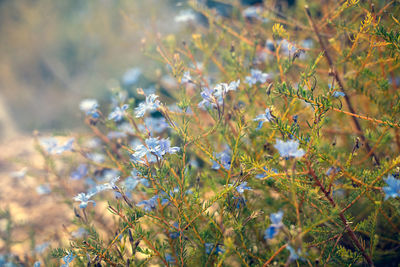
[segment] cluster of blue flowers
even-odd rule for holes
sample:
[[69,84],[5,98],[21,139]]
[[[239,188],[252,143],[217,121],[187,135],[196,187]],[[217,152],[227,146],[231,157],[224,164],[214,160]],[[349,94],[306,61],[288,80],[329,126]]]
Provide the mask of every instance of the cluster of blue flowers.
[[304,156],[305,152],[303,149],[299,149],[299,142],[296,140],[289,140],[285,142],[285,141],[278,139],[277,138],[275,146],[274,144],[274,146],[279,152],[281,157],[282,157],[286,159],[293,158],[299,158]]
[[74,142],[74,138],[71,138],[61,145],[59,144],[57,139],[53,138],[43,138],[39,140],[41,144],[49,154],[61,154],[64,152],[68,151],[72,151],[72,146]]
[[271,76],[269,74],[265,73],[264,74],[261,70],[255,69],[251,69],[250,72],[251,75],[246,77],[246,83],[252,86],[258,83],[262,84],[266,83],[267,79]]
[[223,101],[225,97],[229,91],[236,91],[240,84],[240,80],[239,80],[231,82],[230,84],[224,83],[217,84],[213,89],[207,88],[209,87],[204,87],[201,93],[201,97],[204,99],[198,104],[199,107],[204,109],[209,108],[220,106],[223,104]]
[[120,178],[119,176],[114,178],[109,182],[104,184],[98,185],[88,192],[86,193],[80,193],[72,199],[76,201],[81,202],[79,207],[83,209],[86,208],[89,203],[93,203],[94,207],[96,205],[95,201],[90,199],[93,197],[93,196],[103,191],[108,190],[112,190],[116,187],[116,183]]
[[140,144],[136,146],[133,150],[136,152],[131,155],[131,160],[136,163],[145,164],[147,159],[147,163],[154,163],[162,159],[164,155],[169,154],[174,154],[180,151],[180,147],[171,147],[170,139],[162,139],[151,137],[145,140],[145,144]]

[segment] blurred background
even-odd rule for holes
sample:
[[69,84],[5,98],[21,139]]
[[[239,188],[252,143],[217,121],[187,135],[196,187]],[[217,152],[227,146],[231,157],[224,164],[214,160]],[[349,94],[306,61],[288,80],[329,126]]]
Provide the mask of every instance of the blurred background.
[[79,109],[79,103],[81,99],[89,97],[104,99],[112,85],[124,78],[124,73],[129,78],[129,69],[136,68],[144,75],[151,75],[152,70],[151,59],[145,57],[141,51],[144,42],[158,34],[165,35],[176,32],[182,24],[178,16],[185,8],[182,3],[166,0],[148,0],[144,1],[118,0],[83,1],[79,0],[58,1],[47,0],[0,0],[0,141],[8,140],[21,133],[30,133],[36,129],[41,131],[72,130],[82,126],[81,113]]
[[101,103],[109,103],[111,94],[110,88],[121,85],[130,90],[149,84],[157,71],[157,62],[143,54],[143,48],[155,43],[157,38],[181,31],[193,17],[184,4],[171,0],[103,0],[93,1],[71,0],[64,1],[44,0],[0,0],[0,186],[0,267],[2,257],[11,253],[26,255],[30,250],[40,254],[62,235],[62,227],[66,227],[73,216],[73,211],[64,205],[58,196],[60,192],[50,195],[43,183],[48,179],[43,169],[46,165],[39,153],[34,149],[33,131],[38,130],[42,136],[68,134],[87,130],[83,122],[84,115],[79,108],[80,101],[85,98],[96,98]]

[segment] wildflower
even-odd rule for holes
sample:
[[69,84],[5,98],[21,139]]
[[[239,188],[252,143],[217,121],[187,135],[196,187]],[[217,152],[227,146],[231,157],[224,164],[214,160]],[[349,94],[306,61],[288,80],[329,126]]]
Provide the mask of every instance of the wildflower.
[[151,133],[160,133],[162,132],[169,127],[169,126],[164,117],[155,118],[153,117],[146,117],[144,120],[144,125],[139,125],[139,129],[143,131],[146,129]]
[[181,10],[177,16],[176,15],[174,19],[176,23],[192,21],[196,20],[196,15],[192,10],[188,9],[184,10]]
[[66,151],[71,151],[72,149],[72,145],[74,141],[74,138],[69,139],[67,142],[62,145],[59,145],[57,140],[54,138],[44,138],[46,139],[41,139],[40,142],[41,144],[49,154],[61,154]]
[[69,264],[73,261],[76,256],[74,256],[72,252],[69,252],[68,255],[67,255],[62,258],[65,263],[66,264],[61,265],[61,267],[69,267]]
[[226,95],[229,91],[236,91],[238,87],[240,84],[240,80],[236,80],[238,81],[233,81],[228,84],[226,83],[220,83],[215,86],[214,89],[212,89],[204,87],[202,92],[201,93],[201,97],[204,99],[197,105],[201,108],[209,108],[218,106],[223,104],[223,100]]
[[172,264],[175,263],[175,260],[170,254],[166,253],[165,255],[165,259],[168,263]]
[[332,96],[336,98],[343,97],[345,96],[345,93],[343,92],[338,91],[334,91],[332,95]]
[[43,184],[41,185],[40,185],[36,187],[36,191],[39,195],[43,195],[51,193],[51,189],[49,184]]
[[293,117],[292,115],[293,123],[296,124],[298,123],[298,115],[294,115]]
[[389,198],[393,198],[400,197],[400,180],[393,177],[395,176],[392,175],[388,175],[387,179],[385,179],[385,181],[388,186],[386,186],[382,188],[385,194],[385,200],[387,200]]
[[110,182],[106,183],[105,183],[101,185],[96,186],[96,193],[97,193],[107,190],[112,190],[116,188],[116,182],[119,181],[120,177],[121,176],[116,176],[118,177],[114,177]]
[[94,118],[99,118],[100,116],[100,114],[98,112],[98,103],[96,99],[85,99],[80,102],[80,110],[86,113],[86,115],[89,115],[93,117]]
[[76,170],[71,173],[70,178],[74,180],[78,180],[86,176],[88,172],[88,168],[86,164],[80,164],[77,168]]
[[181,84],[183,84],[191,82],[192,78],[190,74],[190,71],[186,71],[186,73],[185,71],[181,80]]
[[146,186],[150,185],[149,184],[148,180],[144,178],[138,178],[140,177],[136,174],[140,173],[135,169],[131,171],[131,176],[125,179],[124,184],[126,190],[130,191],[134,190],[139,183],[141,183]]
[[24,178],[27,172],[27,168],[25,167],[24,167],[18,171],[11,172],[10,175],[11,177],[16,179],[20,179]]
[[298,158],[304,156],[305,153],[303,149],[299,149],[299,142],[296,140],[283,141],[277,138],[276,143],[274,146],[279,152],[281,156],[282,157],[286,159],[290,158],[291,157]]
[[246,181],[240,184],[240,185],[236,187],[236,191],[240,194],[243,194],[244,192],[244,190],[252,190],[252,188],[247,186],[247,182]]
[[143,205],[143,209],[148,212],[155,209],[157,205],[157,203],[158,195],[156,195],[151,198],[147,200],[144,200],[140,202],[136,205],[141,206]]
[[301,254],[301,250],[299,247],[297,251],[295,251],[295,250],[292,246],[288,245],[287,245],[286,249],[289,250],[290,254],[289,257],[289,261],[294,261],[299,259],[300,258],[299,254]]
[[128,70],[123,74],[122,81],[125,86],[130,86],[137,82],[138,78],[139,78],[142,72],[141,71],[139,68],[132,68]]
[[105,160],[105,156],[103,154],[97,153],[90,153],[92,154],[87,154],[86,157],[90,160],[96,163],[103,163]]
[[211,254],[212,251],[214,255],[215,254],[224,253],[225,251],[222,247],[222,246],[218,244],[216,245],[215,245],[212,243],[205,243],[205,248],[206,254]]
[[266,178],[268,176],[268,172],[278,173],[278,170],[274,168],[269,171],[267,171],[269,170],[265,167],[262,168],[266,171],[262,173],[256,175],[255,178],[260,179]]
[[270,214],[271,225],[265,230],[264,235],[264,239],[271,239],[277,235],[279,230],[283,225],[282,220],[284,212],[280,211],[279,212]]
[[129,106],[126,104],[125,103],[122,107],[116,106],[113,110],[109,115],[108,118],[110,120],[115,120],[113,121],[118,122],[122,120],[125,115],[125,111],[127,110]]
[[82,209],[86,208],[88,204],[88,203],[92,202],[94,207],[96,204],[94,200],[90,200],[90,198],[96,194],[98,192],[93,192],[91,193],[87,193],[89,194],[84,193],[80,193],[76,196],[73,199],[73,200],[81,202],[79,206]]
[[145,140],[145,145],[141,144],[134,149],[135,153],[131,155],[131,160],[137,163],[145,163],[143,159],[145,156],[150,164],[151,163],[157,162],[157,158],[162,159],[165,154],[173,154],[179,151],[181,149],[178,147],[171,147],[169,139],[163,139],[159,140],[158,138],[152,138],[152,137]]
[[212,169],[218,170],[219,169],[221,164],[226,170],[230,169],[231,165],[231,156],[230,149],[228,148],[222,152],[213,154],[215,158],[219,160],[220,164],[216,161],[213,161]]
[[244,197],[240,196],[233,196],[232,199],[234,199],[236,203],[236,208],[239,209],[240,209],[240,208],[245,206],[247,201]]
[[179,230],[179,225],[176,221],[173,225],[175,229],[177,229],[180,231],[174,231],[170,233],[170,237],[171,239],[175,239],[179,237],[182,233],[183,232]]
[[204,87],[201,93],[201,97],[204,99],[197,105],[201,108],[209,108],[217,106],[217,100],[213,94],[213,90],[206,87]]
[[221,83],[216,85],[213,92],[214,96],[218,98],[218,102],[222,104],[222,100],[229,91],[236,91],[240,84],[240,80],[236,80],[238,81],[232,81],[229,85],[226,83]]
[[171,147],[171,144],[169,139],[168,138],[166,139],[161,139],[159,142],[160,147],[163,155],[168,153],[169,154],[174,154],[180,151],[180,148],[178,147]]
[[247,76],[246,79],[246,83],[247,83],[251,86],[257,83],[261,83],[262,84],[266,82],[269,76],[269,74],[263,72],[257,69],[251,69],[251,76]]
[[146,112],[149,111],[153,111],[157,109],[160,105],[160,101],[156,99],[158,98],[158,96],[154,94],[149,94],[151,95],[146,96],[145,102],[141,102],[137,108],[135,108],[135,112],[136,118],[138,118],[143,117]]
[[270,112],[270,110],[271,109],[267,108],[265,109],[265,113],[258,115],[255,119],[254,117],[253,121],[259,121],[258,127],[256,128],[257,130],[261,129],[264,122],[268,122],[272,120],[273,120],[273,118]]

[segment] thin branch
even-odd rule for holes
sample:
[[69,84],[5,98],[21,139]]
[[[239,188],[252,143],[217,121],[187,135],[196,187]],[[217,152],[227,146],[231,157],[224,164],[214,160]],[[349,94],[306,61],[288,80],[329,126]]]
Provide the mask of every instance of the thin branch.
[[[351,113],[356,114],[355,110],[347,93],[344,87],[344,83],[339,75],[337,70],[334,65],[333,61],[330,55],[323,39],[318,29],[311,16],[310,10],[309,10],[308,6],[305,6],[306,13],[310,23],[313,28],[316,35],[318,39],[320,45],[324,52],[325,57],[340,88],[345,94],[344,98]],[[367,152],[374,158],[377,165],[381,165],[380,164],[379,160],[375,154],[372,150],[365,136],[361,126],[358,120],[355,116],[351,116],[357,131],[361,133],[359,134],[361,139],[365,145]]]

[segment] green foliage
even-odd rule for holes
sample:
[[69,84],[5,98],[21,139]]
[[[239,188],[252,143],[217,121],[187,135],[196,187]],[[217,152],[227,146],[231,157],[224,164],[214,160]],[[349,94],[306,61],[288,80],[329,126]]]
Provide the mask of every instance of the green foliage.
[[[96,178],[96,200],[100,205],[93,207],[91,201],[75,209],[74,225],[85,229],[85,234],[72,240],[68,249],[53,249],[53,257],[62,258],[70,251],[77,257],[76,264],[98,264],[114,266],[143,266],[155,264],[171,266],[264,266],[269,264],[303,266],[319,263],[329,266],[376,265],[399,261],[399,197],[389,197],[385,180],[390,174],[399,177],[399,107],[397,49],[398,34],[389,27],[392,17],[383,11],[388,8],[376,0],[375,13],[365,2],[349,1],[326,8],[314,0],[305,11],[300,4],[286,10],[287,16],[265,3],[251,19],[243,16],[245,7],[233,5],[229,16],[223,16],[196,3],[190,3],[191,8],[209,20],[207,26],[193,27],[183,45],[176,36],[161,37],[153,47],[147,47],[144,52],[163,63],[159,71],[173,81],[170,87],[155,78],[154,85],[161,93],[160,102],[150,115],[146,108],[145,119],[136,112],[143,106],[138,96],[145,91],[127,92],[131,100],[114,100],[113,109],[95,107],[96,116],[86,113],[86,121],[94,136],[102,140],[99,146],[89,148],[80,143],[74,148],[76,156],[68,166],[84,162],[90,166],[89,174]],[[37,145],[46,160],[48,173],[61,178],[57,157]],[[170,128],[158,132],[150,126],[142,127],[147,118],[164,118]],[[127,103],[128,107],[122,114],[122,122],[110,119],[103,115]],[[121,131],[121,122],[128,123],[132,130],[116,138],[106,137],[109,131]],[[112,169],[121,179],[113,185],[101,175]],[[86,155],[93,152],[106,154],[104,162],[97,162]],[[168,149],[158,143],[168,137],[172,146]],[[132,189],[127,182],[132,176],[138,182]],[[393,15],[398,11],[398,6],[393,5]]]

